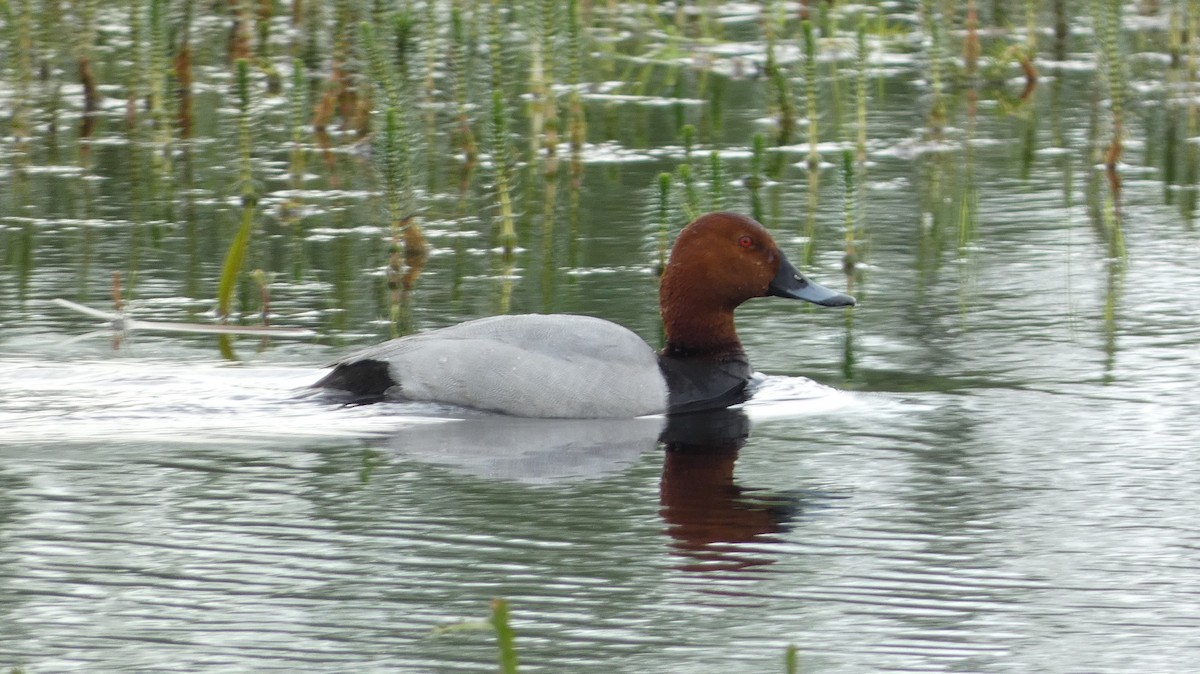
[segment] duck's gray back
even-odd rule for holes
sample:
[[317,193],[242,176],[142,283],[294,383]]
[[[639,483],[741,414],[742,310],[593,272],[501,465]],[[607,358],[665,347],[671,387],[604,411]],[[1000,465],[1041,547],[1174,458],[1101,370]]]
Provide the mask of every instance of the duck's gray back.
[[632,417],[664,412],[668,393],[653,349],[634,333],[612,322],[588,316],[531,314],[485,318],[386,342],[349,356],[335,365],[341,367],[368,360],[386,363],[394,386],[387,393],[407,399],[435,401],[529,417],[584,418]]

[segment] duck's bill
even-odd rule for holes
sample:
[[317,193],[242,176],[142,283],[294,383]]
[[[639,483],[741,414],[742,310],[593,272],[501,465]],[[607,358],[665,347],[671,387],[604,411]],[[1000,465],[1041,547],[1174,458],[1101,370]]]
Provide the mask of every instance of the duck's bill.
[[856,302],[854,297],[829,289],[810,280],[796,269],[786,258],[782,258],[776,275],[768,287],[768,295],[807,301],[821,306],[834,307],[854,306]]

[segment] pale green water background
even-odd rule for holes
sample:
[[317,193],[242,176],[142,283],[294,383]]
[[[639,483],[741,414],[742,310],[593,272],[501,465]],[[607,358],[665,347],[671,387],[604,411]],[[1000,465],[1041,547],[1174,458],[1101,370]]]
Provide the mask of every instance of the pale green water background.
[[[76,87],[65,84],[55,145],[42,126],[24,154],[6,145],[0,233],[0,664],[31,672],[494,672],[495,650],[488,632],[433,633],[437,627],[484,616],[491,597],[510,599],[523,672],[782,672],[785,645],[798,645],[803,672],[1194,672],[1200,657],[1200,396],[1197,391],[1200,284],[1193,210],[1196,134],[1187,126],[1193,90],[1175,83],[1163,53],[1163,16],[1130,19],[1125,47],[1132,86],[1121,205],[1127,260],[1117,264],[1089,215],[1088,180],[1102,171],[1087,154],[1095,59],[1088,37],[1075,37],[1064,63],[1043,52],[1033,106],[1014,116],[983,94],[970,143],[960,90],[942,143],[927,142],[928,84],[916,34],[881,45],[871,63],[869,167],[861,199],[865,270],[853,286],[861,304],[851,315],[762,299],[740,309],[739,330],[755,368],[772,376],[763,392],[726,426],[749,429],[744,442],[705,428],[684,428],[691,450],[664,451],[656,421],[601,426],[491,420],[428,424],[448,411],[414,404],[340,408],[296,395],[339,352],[389,335],[380,277],[387,247],[373,166],[361,150],[338,155],[339,184],[315,176],[300,197],[308,210],[300,224],[280,224],[287,157],[280,101],[263,99],[257,167],[264,197],[249,266],[274,271],[273,324],[315,329],[315,340],[235,340],[236,362],[221,356],[216,337],[145,332],[72,341],[98,325],[50,303],[57,296],[107,308],[112,271],[122,271],[140,319],[208,322],[223,254],[239,218],[227,69],[202,69],[198,140],[180,145],[173,193],[131,177],[120,90],[112,89],[89,169],[78,165]],[[433,254],[412,298],[411,325],[422,330],[502,311],[510,287],[509,312],[583,312],[623,323],[656,344],[656,176],[680,163],[679,119],[700,127],[700,158],[715,148],[727,153],[726,207],[748,212],[746,147],[767,116],[763,80],[713,74],[701,96],[695,69],[678,67],[689,102],[676,109],[662,91],[625,101],[589,96],[589,144],[576,206],[565,174],[544,219],[545,187],[536,171],[517,181],[520,246],[509,271],[493,244],[493,209],[485,175],[461,201],[449,153],[425,184],[422,213]],[[842,289],[843,180],[834,168],[823,170],[814,278]],[[768,224],[793,260],[801,258],[808,172],[793,165],[764,194]],[[730,6],[722,51],[762,55],[752,14]],[[971,176],[979,196],[973,235],[959,242],[960,199]],[[247,280],[240,295],[249,315],[258,310],[257,290]],[[719,129],[703,122],[715,99],[725,111]],[[214,20],[204,31],[219,51],[225,26]],[[1013,96],[1023,85],[1013,65],[1004,84]],[[124,29],[110,16],[109,45]]]

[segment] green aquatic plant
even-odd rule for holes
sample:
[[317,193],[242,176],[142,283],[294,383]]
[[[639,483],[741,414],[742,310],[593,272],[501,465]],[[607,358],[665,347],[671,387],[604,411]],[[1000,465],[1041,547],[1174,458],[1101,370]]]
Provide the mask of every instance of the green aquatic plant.
[[723,200],[724,178],[724,174],[720,152],[714,149],[709,153],[709,181],[710,195],[709,211],[719,211],[724,209]]
[[571,171],[573,187],[578,188],[582,180],[582,152],[587,136],[587,122],[580,87],[583,79],[582,64],[584,56],[583,27],[579,0],[568,0],[567,41],[567,65],[568,69],[567,82],[570,87],[567,104],[568,116],[568,133],[572,156]]
[[456,2],[451,7],[451,31],[452,47],[449,51],[448,70],[453,80],[453,96],[456,107],[456,129],[455,136],[457,144],[463,155],[463,184],[468,183],[477,159],[478,151],[474,132],[472,128],[472,83],[475,77],[474,66],[477,61],[475,55],[473,30],[468,26],[472,15],[465,12],[461,2]]
[[171,170],[171,143],[172,137],[171,114],[172,98],[167,96],[167,80],[171,70],[168,58],[168,42],[165,0],[151,0],[149,15],[149,37],[146,79],[146,86],[150,115],[153,122],[156,151],[153,156],[155,165],[162,177],[169,177]]
[[[548,0],[543,0],[529,10],[535,24],[534,37],[530,42],[528,85],[530,100],[528,107],[529,125],[529,153],[531,162],[536,161],[543,151],[547,159],[553,160],[557,153],[559,126],[556,96],[550,82],[554,68],[556,25],[553,19],[555,3]],[[548,165],[547,172],[553,172],[555,164],[552,160]]]
[[179,30],[179,44],[171,68],[171,73],[176,83],[176,126],[180,137],[184,139],[192,138],[194,125],[193,56],[191,37],[194,14],[194,0],[184,0],[181,15],[181,24]]
[[944,56],[943,37],[943,13],[939,8],[936,0],[922,0],[921,9],[923,24],[929,38],[926,59],[928,67],[932,101],[928,115],[928,125],[936,133],[940,133],[946,122],[946,103],[943,97],[943,60]]
[[670,229],[670,195],[673,179],[672,173],[662,171],[658,176],[658,218],[659,222],[658,243],[658,264],[655,272],[660,276],[665,269],[668,249],[668,233]]
[[221,275],[219,280],[217,314],[226,319],[231,312],[233,294],[248,250],[254,223],[254,214],[257,202],[257,196],[253,182],[252,165],[253,141],[251,131],[251,103],[249,77],[249,61],[241,58],[236,65],[236,82],[238,97],[238,130],[240,166],[239,181],[241,185],[242,205],[241,224],[227,252]]
[[386,281],[393,335],[397,337],[407,296],[424,267],[428,252],[425,238],[413,215],[415,208],[410,170],[410,149],[407,114],[401,92],[407,90],[406,71],[393,72],[370,23],[360,23],[360,38],[369,58],[370,71],[379,88],[383,90],[385,102],[383,131],[378,158],[391,237],[389,248]]
[[[79,131],[80,141],[87,141],[92,138],[96,128],[100,103],[98,84],[92,62],[92,52],[96,38],[95,17],[98,0],[82,0],[79,5],[78,28],[75,41],[75,58],[83,94],[82,116]],[[90,158],[90,142],[82,142],[80,149],[81,164],[87,165]]]
[[763,208],[761,198],[761,190],[764,180],[763,171],[766,158],[766,139],[762,133],[757,133],[753,136],[752,145],[752,154],[750,164],[750,173],[746,180],[746,184],[750,194],[752,217],[761,222],[763,218]]
[[[779,64],[777,58],[777,34],[780,28],[779,9],[773,1],[764,10],[763,26],[766,39],[764,73],[769,93],[768,98],[772,103],[776,118],[777,134],[776,143],[779,147],[791,144],[796,122],[796,116],[787,69]],[[775,177],[782,168],[782,160],[772,167],[772,173]]]
[[499,212],[499,228],[498,239],[507,257],[516,249],[517,240],[512,192],[512,173],[509,130],[510,112],[507,97],[508,90],[503,51],[503,8],[499,0],[491,0],[488,21],[488,46],[491,69],[491,83],[489,116],[490,120],[490,148],[493,185]]
[[1101,81],[1108,96],[1111,136],[1106,146],[1102,151],[1108,188],[1108,194],[1097,202],[1102,211],[1099,220],[1099,230],[1107,243],[1111,257],[1123,259],[1126,254],[1121,217],[1121,194],[1122,184],[1118,168],[1124,149],[1125,117],[1125,107],[1127,92],[1125,61],[1119,35],[1122,6],[1118,0],[1091,0],[1090,7],[1094,28],[1096,47],[1101,65]]
[[292,62],[291,84],[288,93],[288,109],[289,117],[288,124],[290,132],[289,175],[290,186],[294,190],[299,190],[303,187],[307,163],[307,153],[304,141],[307,135],[306,120],[306,109],[308,97],[308,83],[303,62],[300,58],[294,58]]
[[1127,87],[1124,56],[1119,37],[1121,13],[1121,3],[1117,0],[1091,0],[1090,5],[1098,54],[1102,67],[1100,80],[1108,94],[1112,131],[1112,136],[1105,154],[1105,164],[1109,171],[1110,182],[1115,192],[1119,190],[1119,179],[1116,173],[1116,166],[1123,152],[1124,114]]
[[[416,50],[415,16],[405,8],[394,13],[391,20],[394,54],[393,60],[395,72],[393,78],[396,89],[397,99],[400,102],[411,100],[415,94],[412,78],[412,60]],[[420,149],[414,137],[413,120],[409,105],[400,104],[397,108],[397,127],[400,179],[401,183],[408,186],[411,191],[415,186],[414,166],[416,162],[414,156]]]
[[698,196],[691,164],[681,163],[676,169],[679,179],[683,186],[685,200],[683,206],[686,218],[689,220],[693,219],[700,214]]
[[855,169],[856,164],[853,151],[847,148],[842,151],[842,168],[844,191],[844,209],[845,249],[843,260],[843,268],[848,276],[852,276],[857,266],[858,258],[857,242],[858,238],[858,216],[860,209],[859,182],[856,178]]
[[517,240],[510,185],[511,175],[509,155],[508,122],[508,111],[503,91],[494,91],[492,95],[491,120],[492,169],[500,220],[499,240],[506,253],[510,254],[516,246]]
[[[434,637],[455,633],[489,631],[496,636],[496,647],[500,674],[520,674],[519,662],[516,646],[516,633],[511,624],[511,617],[508,600],[501,598],[496,598],[491,601],[489,615],[486,620],[468,620],[438,627],[431,632]],[[788,674],[798,674],[800,658],[799,650],[794,644],[787,646],[784,652],[784,671]]]
[[390,221],[394,223],[401,219],[403,213],[411,210],[411,186],[406,168],[409,164],[408,128],[404,102],[401,96],[401,86],[370,23],[363,21],[360,25],[360,40],[367,54],[370,72],[376,87],[383,91],[383,106],[385,121],[380,153],[384,191]]
[[501,674],[518,674],[518,661],[515,646],[515,633],[510,624],[508,605],[506,600],[499,598],[492,600],[490,622],[496,633]]
[[682,132],[684,151],[684,159],[677,168],[677,172],[684,189],[685,202],[684,206],[688,221],[697,217],[701,214],[698,189],[696,184],[695,173],[692,161],[693,148],[695,140],[695,126],[688,124],[683,127]]
[[868,129],[867,106],[867,92],[868,88],[867,67],[868,55],[866,39],[866,14],[860,16],[860,21],[856,30],[856,160],[860,163],[865,163],[867,156],[867,139]]
[[804,49],[804,70],[808,127],[809,152],[807,162],[810,174],[814,174],[819,166],[820,158],[818,153],[819,133],[818,122],[819,118],[817,81],[816,42],[811,21],[801,21]]
[[138,103],[145,95],[145,79],[149,73],[145,60],[145,37],[143,33],[142,18],[143,0],[130,0],[128,19],[130,26],[130,70],[126,71],[125,90],[125,123],[132,133],[136,132],[138,117]]
[[1031,56],[1037,54],[1038,44],[1037,34],[1038,32],[1038,4],[1033,0],[1023,0],[1025,19],[1025,48],[1027,53]]
[[1055,60],[1060,61],[1066,60],[1070,30],[1069,18],[1067,10],[1067,0],[1053,0],[1054,22],[1054,31],[1055,39],[1054,48]]
[[401,103],[399,97],[397,84],[394,79],[393,72],[376,37],[372,23],[364,21],[359,24],[360,40],[366,53],[369,70],[374,86],[384,91],[384,103],[386,108],[397,108]]
[[[293,13],[293,23],[299,23],[298,30],[293,33],[295,42],[292,46],[293,55],[298,56],[303,62],[307,70],[315,72],[320,68],[323,57],[322,36],[321,29],[324,24],[323,13],[327,3],[310,1],[303,4],[299,13]],[[293,5],[294,11],[297,6]]]
[[283,86],[282,77],[275,65],[276,61],[273,46],[274,42],[271,37],[271,27],[273,23],[274,3],[261,0],[255,4],[254,21],[256,44],[253,54],[258,69],[266,76],[267,94],[276,95],[281,94]]
[[30,133],[29,105],[34,78],[33,9],[31,0],[16,0],[15,12],[10,12],[12,19],[8,24],[13,54],[10,58],[14,63],[14,90],[11,102],[12,110],[9,117],[10,131],[15,140],[19,156],[23,155],[24,142]]

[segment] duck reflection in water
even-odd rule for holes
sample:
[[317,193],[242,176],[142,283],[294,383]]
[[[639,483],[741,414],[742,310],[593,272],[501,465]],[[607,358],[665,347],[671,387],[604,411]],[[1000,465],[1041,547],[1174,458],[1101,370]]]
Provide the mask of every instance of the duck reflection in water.
[[750,433],[750,420],[741,409],[721,409],[695,413],[633,419],[570,420],[521,418],[486,414],[450,421],[417,424],[398,430],[391,438],[392,447],[411,458],[481,477],[533,484],[552,484],[602,478],[630,467],[661,444],[666,449],[660,485],[660,513],[674,553],[689,560],[679,568],[698,571],[738,570],[773,563],[768,547],[800,509],[800,498],[782,495],[758,496],[734,483],[734,464]]
[[689,571],[734,571],[767,565],[776,561],[766,546],[780,541],[773,535],[787,530],[789,521],[800,511],[800,498],[779,495],[756,497],[735,483],[733,473],[739,451],[750,435],[750,421],[742,410],[723,409],[707,412],[671,416],[660,438],[666,449],[660,489],[660,512],[675,553],[689,560],[679,568]]

